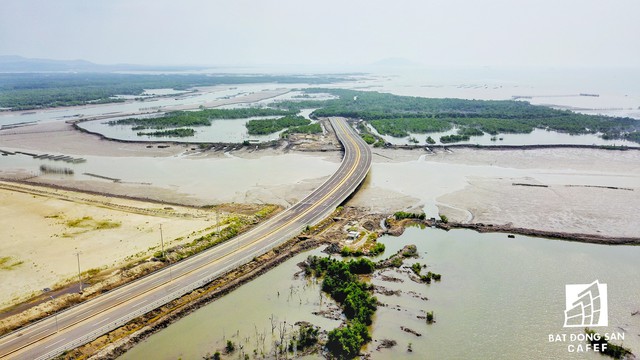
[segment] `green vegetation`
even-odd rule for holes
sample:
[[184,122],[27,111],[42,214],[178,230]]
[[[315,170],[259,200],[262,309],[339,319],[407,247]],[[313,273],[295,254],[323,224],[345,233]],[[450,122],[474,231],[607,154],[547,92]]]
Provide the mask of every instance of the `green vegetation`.
[[426,141],[427,143],[432,145],[436,143],[436,141],[430,136],[429,135],[426,139]]
[[231,340],[227,340],[225,348],[226,353],[231,353],[235,351],[235,345]]
[[585,332],[587,336],[587,341],[595,348],[596,344],[598,346],[597,349],[600,353],[611,357],[615,359],[623,359],[628,355],[632,354],[630,350],[621,346],[613,344],[607,341],[603,336],[588,328],[585,328]]
[[199,86],[209,86],[225,84],[278,83],[294,83],[325,84],[343,81],[345,78],[328,75],[309,76],[275,75],[225,75],[173,74],[151,75],[104,73],[1,73],[0,78],[0,107],[11,108],[15,110],[22,110],[52,107],[117,102],[125,101],[114,96],[119,95],[141,96],[145,89],[152,89],[169,88],[177,90],[184,90]]
[[0,257],[0,270],[13,270],[24,263],[24,261],[22,261],[12,260],[12,257],[8,256],[4,256],[6,257]]
[[431,280],[440,281],[441,279],[441,274],[437,274],[430,271],[425,275],[420,274],[423,267],[420,263],[415,263],[411,265],[411,269],[414,273],[415,275],[419,276],[421,281],[430,284]]
[[[590,134],[601,133],[612,139],[623,139],[640,142],[640,125],[635,119],[594,115],[579,114],[566,110],[558,110],[543,106],[533,105],[523,101],[472,100],[454,99],[434,99],[394,95],[390,94],[339,89],[307,89],[306,92],[320,92],[335,95],[340,98],[312,104],[319,110],[314,111],[313,116],[341,116],[368,121],[379,133],[400,137],[406,136],[410,133],[423,133],[450,130],[454,125],[462,129],[457,136],[476,136],[483,132],[495,135],[501,133],[529,133],[536,128],[545,129],[573,134]],[[449,141],[469,141],[464,138],[444,138]],[[282,104],[282,108],[296,108],[291,104]],[[468,128],[475,128],[475,130],[464,130]]]
[[375,138],[372,134],[368,134],[362,134],[361,136],[362,138],[366,143],[370,145],[375,143],[377,141],[376,136]]
[[623,136],[624,139],[635,142],[640,143],[640,131],[633,131],[635,132],[631,132]]
[[458,130],[458,135],[469,136],[480,136],[485,135],[483,131],[477,128],[473,127],[465,127]]
[[322,133],[322,128],[320,124],[318,123],[313,123],[311,124],[291,127],[284,132],[283,136],[294,133],[303,134],[317,134]]
[[431,118],[387,118],[383,119],[379,119],[371,120],[370,123],[381,135],[390,135],[396,137],[404,137],[409,135],[409,133],[421,133],[440,132],[449,130],[453,127],[450,122],[439,119]]
[[96,220],[88,216],[80,218],[66,221],[66,226],[72,228],[83,228],[87,229],[96,230],[110,229],[117,228],[121,226],[121,222],[115,222],[108,220]]
[[440,220],[444,223],[448,223],[448,217],[446,215],[442,214],[438,215],[440,216]]
[[432,324],[434,321],[434,312],[432,311],[430,311],[426,313],[426,321],[428,324]]
[[207,109],[195,111],[180,111],[170,112],[158,117],[150,118],[130,118],[106,122],[111,126],[120,125],[133,125],[133,130],[175,128],[179,127],[200,126],[210,126],[211,120],[222,119],[238,119],[263,116],[275,116],[290,115],[291,112],[283,110],[264,108],[241,108],[237,109]]
[[396,220],[409,219],[416,219],[423,220],[427,217],[425,213],[411,213],[402,211],[394,212],[394,216]]
[[244,217],[232,216],[220,222],[221,228],[219,232],[215,231],[206,234],[194,239],[191,243],[174,250],[175,256],[175,260],[179,260],[193,255],[229,240],[239,234],[251,221]]
[[352,249],[346,246],[345,246],[341,249],[340,254],[341,256],[346,257],[352,256],[357,257],[363,256],[364,254],[364,252],[362,250],[358,249]]
[[402,266],[405,259],[413,257],[414,258],[418,257],[417,252],[417,247],[414,245],[407,245],[396,253],[392,255],[386,260],[379,261],[377,266],[378,268],[393,267],[398,268]]
[[253,135],[268,134],[274,133],[287,128],[308,125],[312,122],[311,121],[300,116],[287,116],[277,119],[252,120],[248,121],[246,125],[249,134]]
[[254,214],[255,217],[259,219],[263,219],[269,216],[279,209],[280,208],[276,205],[265,205],[265,206]]
[[381,147],[385,145],[385,143],[384,139],[378,136],[371,133],[369,129],[365,124],[364,122],[359,122],[357,126],[358,129],[360,133],[361,138],[368,144],[370,145],[374,145],[374,147]]
[[140,136],[164,137],[190,137],[195,134],[195,130],[191,128],[179,128],[175,129],[163,130],[158,131],[146,132],[138,132],[137,135]]
[[422,269],[422,265],[419,263],[414,263],[413,265],[412,263],[411,269],[416,275],[420,275],[421,269]]
[[385,250],[385,245],[382,243],[376,243],[369,251],[368,255],[371,256],[376,256],[382,254]]
[[364,324],[357,322],[356,322],[345,325],[347,326],[335,329],[329,332],[328,337],[327,348],[331,353],[334,356],[339,359],[353,359],[358,355],[362,346],[370,341],[371,337],[366,326]]
[[328,257],[322,258],[315,256],[309,256],[305,270],[307,274],[319,277],[323,277],[322,290],[327,293],[342,306],[343,312],[348,320],[347,325],[330,331],[328,335],[327,349],[338,359],[351,359],[358,355],[361,347],[372,339],[366,326],[372,324],[372,319],[377,307],[377,299],[371,295],[371,287],[358,279],[357,274],[369,274],[373,272],[376,264],[365,258],[347,261],[339,261]]
[[470,140],[470,136],[466,135],[458,135],[454,134],[452,135],[448,135],[440,137],[440,142],[444,144],[449,143],[466,141]]
[[299,326],[298,336],[294,339],[290,340],[288,351],[293,352],[294,350],[301,351],[313,346],[318,342],[319,329],[310,324],[306,323],[301,323]]

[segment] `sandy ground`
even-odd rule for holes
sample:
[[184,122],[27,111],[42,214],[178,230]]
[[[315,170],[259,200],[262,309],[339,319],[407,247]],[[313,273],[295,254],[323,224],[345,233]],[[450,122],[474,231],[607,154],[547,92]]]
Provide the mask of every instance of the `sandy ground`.
[[[108,197],[0,182],[0,228],[4,237],[0,244],[0,257],[8,257],[7,267],[0,268],[0,308],[54,284],[77,275],[76,251],[81,251],[80,264],[82,272],[91,269],[118,266],[129,259],[147,256],[160,249],[160,236],[159,227],[161,223],[166,247],[190,241],[190,234],[216,225],[216,215],[214,211],[147,203]],[[114,228],[98,229],[100,221],[116,224]],[[69,222],[87,217],[91,218],[75,226],[70,226]]]
[[[352,201],[353,205],[366,207],[374,211],[391,212],[406,209],[410,210],[423,209],[432,216],[442,213],[457,221],[499,224],[510,224],[514,226],[541,230],[636,237],[640,234],[640,151],[612,151],[593,149],[551,149],[500,151],[465,149],[429,154],[423,151],[383,150],[374,149],[374,163],[367,182]],[[513,186],[514,183],[545,185],[549,187]],[[606,186],[622,188],[618,189],[601,188]]]

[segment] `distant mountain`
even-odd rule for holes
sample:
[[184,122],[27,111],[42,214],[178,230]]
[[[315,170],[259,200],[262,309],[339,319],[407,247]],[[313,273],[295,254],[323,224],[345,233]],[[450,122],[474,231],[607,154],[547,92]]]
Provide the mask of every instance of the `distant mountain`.
[[168,66],[152,66],[125,64],[105,65],[97,64],[84,60],[57,60],[47,59],[29,58],[13,55],[0,56],[0,72],[103,72],[126,71],[167,71],[196,70],[203,69],[206,67]]

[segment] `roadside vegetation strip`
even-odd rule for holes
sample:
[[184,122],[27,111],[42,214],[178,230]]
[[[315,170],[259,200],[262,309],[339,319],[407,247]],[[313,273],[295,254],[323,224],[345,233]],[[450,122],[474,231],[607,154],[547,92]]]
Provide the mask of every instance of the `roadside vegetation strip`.
[[60,358],[69,360],[87,358],[98,354],[97,359],[115,359],[139,342],[212,301],[230,292],[261,275],[301,252],[315,248],[326,242],[321,240],[306,239],[309,237],[313,238],[322,233],[333,225],[335,221],[333,219],[342,213],[343,208],[339,207],[328,217],[317,225],[304,232],[304,237],[295,237],[240,267],[229,271],[208,284],[145,314],[82,346],[64,353]]

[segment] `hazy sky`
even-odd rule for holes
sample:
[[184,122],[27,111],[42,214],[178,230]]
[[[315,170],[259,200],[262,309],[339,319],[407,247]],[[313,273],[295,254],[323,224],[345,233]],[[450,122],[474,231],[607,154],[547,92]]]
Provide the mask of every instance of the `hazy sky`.
[[366,64],[390,57],[404,58],[424,65],[563,66],[640,66],[640,0],[399,0],[393,1],[371,0],[362,1],[342,0],[171,0],[0,0],[0,54],[59,59],[84,59],[100,63],[236,65],[277,64],[320,64],[349,65]]

